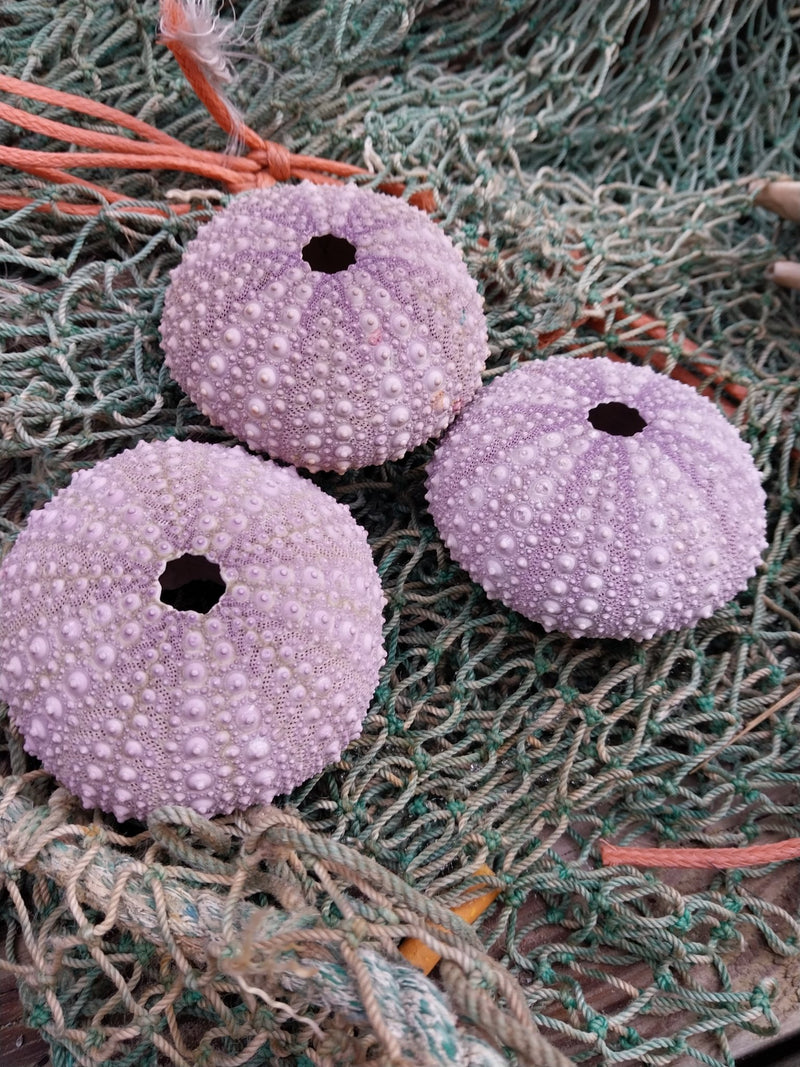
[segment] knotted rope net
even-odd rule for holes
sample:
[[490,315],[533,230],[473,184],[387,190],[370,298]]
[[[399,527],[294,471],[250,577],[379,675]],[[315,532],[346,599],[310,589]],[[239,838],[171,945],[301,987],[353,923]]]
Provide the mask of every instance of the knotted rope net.
[[[741,1033],[775,1033],[780,1021],[771,967],[756,975],[738,966],[767,947],[774,962],[799,955],[798,896],[776,896],[777,866],[692,875],[601,865],[600,841],[733,847],[800,836],[800,511],[798,489],[799,299],[764,276],[770,262],[794,258],[798,229],[754,205],[754,180],[798,174],[798,11],[788,0],[694,0],[424,2],[255,0],[226,8],[237,79],[227,93],[252,128],[290,151],[365,167],[367,184],[397,182],[430,198],[484,293],[492,346],[486,380],[525,360],[559,354],[619,356],[705,385],[751,446],[768,494],[770,549],[748,589],[707,621],[639,645],[552,635],[487,598],[450,559],[424,506],[424,470],[432,445],[382,468],[313,478],[367,527],[387,598],[386,665],[362,734],[336,764],[272,808],[208,821],[182,808],[159,811],[145,827],[86,812],[24,754],[20,739],[4,716],[0,840],[6,966],[15,971],[30,1021],[51,1039],[54,1065],[265,1065],[561,1063],[618,1063],[731,1065]],[[224,441],[168,377],[156,335],[167,278],[194,232],[226,196],[219,185],[183,173],[98,170],[81,175],[136,201],[107,203],[98,192],[0,171],[0,234],[0,529],[6,551],[28,515],[80,470],[146,437]],[[158,41],[155,1],[24,0],[0,9],[1,72],[113,105],[197,149],[224,149],[226,140]],[[501,895],[474,929],[455,919],[448,908],[474,890],[484,863]],[[436,986],[405,964],[396,947],[404,937],[422,938],[442,956]],[[3,143],[46,151],[51,140],[1,124]],[[63,122],[59,109],[32,102],[26,108]]]

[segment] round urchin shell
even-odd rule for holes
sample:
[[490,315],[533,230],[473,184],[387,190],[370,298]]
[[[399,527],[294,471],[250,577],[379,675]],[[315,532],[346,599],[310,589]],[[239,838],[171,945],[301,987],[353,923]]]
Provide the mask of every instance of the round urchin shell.
[[444,429],[478,388],[487,352],[487,332],[481,299],[456,247],[424,213],[399,199],[351,186],[319,186],[304,182],[295,186],[278,186],[243,194],[199,230],[170,279],[161,326],[162,346],[173,377],[208,418],[257,450],[307,469],[343,471],[398,458]]
[[[381,587],[365,534],[346,508],[292,470],[224,446],[173,442],[140,445],[75,476],[43,509],[34,513],[0,568],[0,690],[30,752],[87,806],[139,819],[163,804],[185,804],[204,814],[228,813],[286,792],[333,761],[360,730],[383,663]],[[210,586],[218,589],[203,605],[179,607],[180,595]]]
[[523,365],[493,381],[463,413],[439,445],[428,469],[428,499],[435,522],[453,556],[490,595],[549,629],[579,636],[646,639],[666,630],[690,626],[731,599],[754,573],[765,545],[765,495],[747,445],[711,403],[688,386],[644,368],[602,359],[553,358]]

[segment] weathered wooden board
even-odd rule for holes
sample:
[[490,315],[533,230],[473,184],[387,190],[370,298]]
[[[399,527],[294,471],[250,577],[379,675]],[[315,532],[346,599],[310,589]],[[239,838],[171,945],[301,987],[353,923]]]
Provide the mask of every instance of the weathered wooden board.
[[22,1008],[17,993],[16,984],[12,974],[0,970],[0,1067],[45,1067],[49,1062],[49,1046],[37,1033],[24,1025],[22,1017]]

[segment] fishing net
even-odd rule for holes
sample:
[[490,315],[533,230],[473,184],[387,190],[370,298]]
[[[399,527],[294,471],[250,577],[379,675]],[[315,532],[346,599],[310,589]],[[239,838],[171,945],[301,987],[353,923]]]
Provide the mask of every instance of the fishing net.
[[[696,627],[637,644],[551,635],[484,595],[450,559],[425,507],[424,476],[432,445],[381,468],[313,477],[367,528],[387,599],[385,668],[362,734],[335,765],[270,808],[209,820],[173,807],[138,825],[86,812],[24,753],[19,736],[4,716],[0,847],[7,967],[14,969],[30,1022],[50,1039],[56,1067],[104,1063],[225,1067],[290,1064],[558,1062],[532,1028],[578,1063],[731,1064],[741,1035],[777,1032],[784,993],[771,977],[778,962],[799,955],[798,899],[774,867],[693,875],[600,864],[599,841],[735,846],[800,836],[800,508],[797,487],[799,298],[764,277],[771,261],[793,258],[798,230],[754,205],[753,179],[798,173],[798,9],[786,0],[618,0],[392,1],[255,0],[225,9],[238,78],[229,95],[255,130],[292,150],[367,166],[371,185],[391,178],[434,195],[441,224],[459,247],[486,300],[491,352],[486,380],[524,361],[556,355],[607,355],[695,376],[748,440],[768,493],[769,549],[748,590]],[[0,213],[0,527],[6,551],[28,516],[81,469],[147,438],[230,442],[203,418],[166,374],[157,331],[168,274],[222,192],[179,172],[80,172],[142,203],[137,211],[3,168],[0,193],[34,200]],[[153,0],[17,0],[0,6],[1,71],[115,106],[196,147],[223,149],[226,141],[156,37],[158,10]],[[404,964],[396,949],[403,937],[425,938],[443,958],[435,985]],[[472,929],[448,911],[480,882],[502,890],[494,905]],[[47,149],[53,142],[1,125],[4,143]],[[57,108],[23,105],[63,121]]]

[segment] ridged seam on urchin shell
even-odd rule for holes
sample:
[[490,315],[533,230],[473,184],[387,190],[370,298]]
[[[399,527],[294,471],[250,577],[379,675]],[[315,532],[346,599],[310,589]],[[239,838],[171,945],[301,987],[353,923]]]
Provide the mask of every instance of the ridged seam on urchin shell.
[[[578,636],[646,639],[670,629],[694,625],[741,591],[758,566],[766,541],[765,495],[749,448],[713,404],[688,386],[644,368],[600,358],[588,360],[556,357],[509,371],[484,388],[440,442],[428,469],[428,499],[434,520],[453,557],[488,594],[550,629]],[[647,425],[639,431],[631,419],[624,436],[595,428],[588,417],[597,405],[616,404],[638,413]]]
[[[162,345],[171,374],[208,418],[257,450],[307,469],[342,471],[395,459],[444,430],[478,388],[487,353],[487,329],[480,296],[458,250],[440,228],[418,209],[396,198],[351,186],[318,186],[307,182],[244,193],[199,230],[170,279],[161,326]],[[333,273],[314,270],[302,255],[311,239],[329,235],[353,243],[355,263]]]
[[[76,475],[42,510],[34,512],[0,568],[0,688],[29,751],[85,804],[113,812],[118,818],[139,817],[164,804],[184,804],[210,815],[271,801],[337,759],[346,744],[359,733],[385,657],[382,642],[382,591],[365,533],[345,508],[292,469],[217,445],[172,442],[140,445]],[[159,579],[169,562],[188,553],[218,563],[226,588],[218,603],[205,614],[164,604]]]

